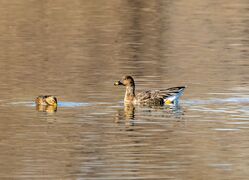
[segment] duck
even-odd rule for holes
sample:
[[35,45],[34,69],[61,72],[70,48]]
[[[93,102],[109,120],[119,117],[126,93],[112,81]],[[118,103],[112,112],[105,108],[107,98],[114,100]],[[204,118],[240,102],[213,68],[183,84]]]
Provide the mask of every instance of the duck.
[[128,75],[125,75],[121,80],[114,82],[115,87],[116,86],[125,86],[126,90],[124,99],[124,103],[128,103],[144,105],[161,105],[159,106],[166,105],[177,105],[179,100],[179,98],[183,93],[186,87],[184,86],[171,87],[171,88],[155,90],[149,90],[141,92],[136,94],[135,91],[135,82],[132,76]]
[[38,96],[35,100],[36,105],[40,105],[51,106],[57,106],[57,98],[55,96],[49,95],[42,95]]

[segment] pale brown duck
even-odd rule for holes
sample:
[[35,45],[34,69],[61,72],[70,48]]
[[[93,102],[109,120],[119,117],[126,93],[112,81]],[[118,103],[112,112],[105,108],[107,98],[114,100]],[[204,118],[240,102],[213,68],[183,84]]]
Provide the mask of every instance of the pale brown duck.
[[153,90],[149,90],[135,94],[135,84],[134,79],[130,76],[124,76],[121,80],[114,83],[115,86],[125,86],[126,90],[124,100],[125,103],[141,104],[156,105],[165,105],[163,104],[172,105],[176,105],[178,102],[179,97],[183,94],[185,87],[185,86],[172,87],[167,89]]

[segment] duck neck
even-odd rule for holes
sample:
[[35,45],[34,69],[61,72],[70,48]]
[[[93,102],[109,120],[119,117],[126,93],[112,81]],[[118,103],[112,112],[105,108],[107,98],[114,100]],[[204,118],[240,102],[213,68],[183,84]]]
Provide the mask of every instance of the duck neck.
[[127,102],[133,102],[131,101],[135,100],[135,86],[128,86],[127,85],[126,90],[124,101]]

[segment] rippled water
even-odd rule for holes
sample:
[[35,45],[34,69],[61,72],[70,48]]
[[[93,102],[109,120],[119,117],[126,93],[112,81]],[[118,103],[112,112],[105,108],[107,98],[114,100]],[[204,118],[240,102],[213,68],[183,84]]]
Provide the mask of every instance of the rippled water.
[[[0,179],[227,179],[248,179],[249,171],[249,73],[249,5],[247,0],[227,1],[223,0],[187,1],[152,0],[148,1],[122,1],[118,0],[98,1],[61,0],[49,1],[33,1],[1,0],[0,5],[0,68],[0,124]],[[124,106],[122,102],[124,91],[123,87],[114,87],[113,82],[130,73],[135,78],[138,91],[147,89],[166,88],[171,86],[188,85],[179,107],[154,107]],[[58,96],[59,104],[57,110],[35,107],[34,98],[41,94],[52,94]]]

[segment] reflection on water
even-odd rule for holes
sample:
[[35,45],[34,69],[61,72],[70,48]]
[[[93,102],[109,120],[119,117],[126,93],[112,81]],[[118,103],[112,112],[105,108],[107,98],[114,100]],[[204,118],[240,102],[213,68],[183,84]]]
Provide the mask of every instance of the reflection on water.
[[45,105],[47,106],[43,105],[36,105],[36,110],[40,112],[45,112],[52,113],[57,111],[57,106],[51,106]]
[[[227,179],[248,179],[249,133],[249,89],[248,78],[249,38],[248,31],[249,23],[248,0],[227,1],[223,0],[183,1],[156,0],[144,1],[135,0],[126,1],[110,0],[106,1],[86,0],[35,1],[1,0],[0,5],[0,65],[1,69],[0,74],[0,145],[0,179]],[[136,80],[138,90],[159,89],[183,85],[188,87],[181,99],[179,107],[157,107],[125,106],[120,102],[123,98],[123,89],[113,88],[113,81],[127,74],[132,75]],[[48,107],[36,107],[33,101],[40,94],[53,94],[60,99],[57,111]]]
[[135,118],[135,107],[132,103],[128,104],[129,103],[125,104],[124,105],[124,109],[118,109],[116,120],[118,120],[115,122],[118,122],[120,120],[134,120]]
[[125,121],[125,124],[133,126],[134,125],[135,113],[135,106],[131,103],[126,103],[128,104],[124,104],[124,108],[123,109],[119,109],[118,108],[117,113],[115,117],[115,122],[117,123],[121,123],[119,122]]
[[216,104],[232,103],[235,104],[249,104],[249,97],[242,97],[244,98],[238,97],[232,97],[228,98],[222,98],[224,99],[219,98],[204,100],[189,100],[184,102],[185,104],[190,105],[199,105]]
[[144,118],[152,118],[150,119],[159,118],[167,118],[172,117],[176,119],[181,119],[181,116],[182,118],[184,114],[182,109],[179,105],[175,106],[151,106],[153,107],[147,106],[141,106],[143,105],[136,106],[131,103],[125,103],[122,107],[122,104],[117,110],[117,112],[115,116],[115,121],[116,123],[120,123],[125,122],[125,124],[129,126],[131,125],[134,126],[137,122],[138,124],[142,121],[135,121],[141,118],[138,116],[137,118],[136,114],[143,114]]

